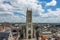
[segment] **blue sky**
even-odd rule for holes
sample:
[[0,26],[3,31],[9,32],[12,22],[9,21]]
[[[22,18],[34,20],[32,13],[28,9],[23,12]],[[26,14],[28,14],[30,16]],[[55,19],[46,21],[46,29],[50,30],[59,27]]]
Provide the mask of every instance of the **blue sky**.
[[26,12],[27,8],[30,9],[32,9],[32,13],[33,21],[32,19],[33,23],[60,23],[60,0],[0,0],[0,22],[5,22],[18,23],[25,23],[26,21]]

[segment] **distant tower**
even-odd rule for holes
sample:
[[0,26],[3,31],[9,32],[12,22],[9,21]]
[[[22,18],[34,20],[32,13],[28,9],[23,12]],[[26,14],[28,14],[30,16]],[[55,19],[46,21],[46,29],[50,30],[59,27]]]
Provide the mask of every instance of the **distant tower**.
[[32,10],[27,10],[26,15],[26,35],[27,39],[32,39],[33,37],[33,31],[32,20]]

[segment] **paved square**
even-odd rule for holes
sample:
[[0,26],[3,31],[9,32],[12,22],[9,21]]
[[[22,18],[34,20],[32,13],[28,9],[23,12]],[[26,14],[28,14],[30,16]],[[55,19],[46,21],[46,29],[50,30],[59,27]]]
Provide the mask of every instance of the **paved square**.
[[35,38],[33,39],[21,39],[24,40],[37,40]]

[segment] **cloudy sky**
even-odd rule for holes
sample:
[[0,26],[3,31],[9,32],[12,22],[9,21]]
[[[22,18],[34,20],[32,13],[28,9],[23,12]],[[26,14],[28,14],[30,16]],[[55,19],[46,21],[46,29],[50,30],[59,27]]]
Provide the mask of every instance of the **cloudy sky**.
[[22,23],[26,22],[26,11],[28,7],[30,9],[31,7],[32,11],[32,15],[33,19],[32,21],[35,23],[60,23],[60,0],[0,0],[0,22],[7,22],[16,23],[20,23],[24,22]]

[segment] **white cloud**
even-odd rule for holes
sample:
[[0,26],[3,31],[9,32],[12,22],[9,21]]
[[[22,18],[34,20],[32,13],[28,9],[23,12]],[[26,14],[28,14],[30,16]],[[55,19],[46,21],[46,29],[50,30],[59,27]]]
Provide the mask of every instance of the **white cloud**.
[[[0,22],[13,22],[14,23],[14,22],[25,22],[25,18],[16,16],[12,12],[0,12]],[[1,15],[3,15],[2,17]],[[5,14],[6,14],[6,15]],[[5,16],[4,16],[5,15]],[[24,20],[23,19],[24,19]]]
[[48,14],[52,16],[60,17],[59,14],[60,16],[60,8],[57,8],[56,11],[48,10]]
[[24,1],[20,0],[16,3],[20,6],[18,6],[19,8],[20,9],[24,11],[26,11],[27,8],[33,8],[31,9],[36,11],[37,10],[41,12],[43,11],[42,6],[37,4],[37,0],[22,0]]
[[55,6],[57,4],[56,0],[53,0],[45,5],[49,6]]
[[2,0],[1,2],[0,0],[0,7],[1,9],[0,10],[4,11],[2,10],[6,11],[10,10],[15,9],[14,7],[8,4],[3,4]]
[[[0,7],[1,9],[6,10],[8,11],[9,8],[11,11],[10,12],[1,12],[2,10],[0,10],[0,14],[9,14],[10,16],[7,17],[2,17],[0,16],[1,19],[0,19],[0,22],[8,21],[7,22],[25,22],[26,21],[26,17],[23,17],[23,16],[21,17],[21,16],[16,16],[16,15],[14,15],[14,13],[13,13],[14,11],[16,12],[17,11],[23,13],[24,15],[26,15],[26,10],[27,8],[32,8],[32,11],[33,11],[33,15],[39,15],[39,17],[35,17],[33,16],[33,22],[39,22],[39,23],[43,23],[44,21],[45,23],[48,21],[50,22],[58,22],[59,21],[60,22],[60,19],[59,18],[60,16],[59,15],[60,15],[60,9],[58,8],[58,9],[56,9],[56,11],[52,11],[51,9],[48,9],[48,13],[43,13],[44,12],[44,9],[42,8],[41,4],[39,5],[37,4],[37,0],[8,0],[9,2],[11,2],[12,6],[8,4],[4,4],[1,1],[0,4],[1,6]],[[52,2],[49,3],[47,3],[47,6],[55,6],[57,2],[56,2],[56,0],[53,0]],[[17,9],[19,9],[19,11]],[[56,17],[55,19],[54,17]],[[13,10],[13,9],[15,9]],[[51,17],[49,18],[49,17]],[[6,0],[5,0],[6,1]],[[16,11],[15,10],[16,10]]]
[[53,11],[50,9],[49,8],[47,13],[38,14],[42,17],[60,17],[60,8],[58,8],[54,11]]
[[[14,13],[13,13],[15,9],[19,9],[12,6],[7,3],[8,4],[3,4],[3,2],[4,1],[0,0],[0,22],[25,22],[25,17],[22,16],[22,17],[14,15]],[[22,13],[24,12],[20,10]],[[12,3],[14,3],[13,1]],[[7,0],[7,1],[8,1],[9,0]],[[6,16],[7,15],[9,16]],[[24,19],[24,20],[23,21],[23,19]]]
[[50,9],[49,8],[47,13],[43,13],[39,15],[41,16],[38,17],[34,17],[33,19],[33,22],[42,23],[60,23],[60,8],[58,8],[54,11],[53,11]]

